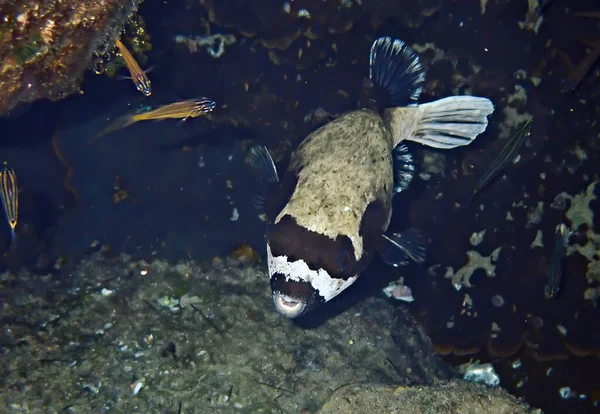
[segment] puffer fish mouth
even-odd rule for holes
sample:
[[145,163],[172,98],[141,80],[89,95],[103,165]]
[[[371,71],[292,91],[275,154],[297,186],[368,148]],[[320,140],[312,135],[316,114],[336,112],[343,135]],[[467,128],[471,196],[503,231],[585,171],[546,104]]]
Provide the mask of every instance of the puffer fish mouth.
[[280,314],[289,318],[294,318],[302,314],[306,308],[306,303],[303,301],[289,296],[284,294],[275,292],[273,295],[273,300],[276,311]]

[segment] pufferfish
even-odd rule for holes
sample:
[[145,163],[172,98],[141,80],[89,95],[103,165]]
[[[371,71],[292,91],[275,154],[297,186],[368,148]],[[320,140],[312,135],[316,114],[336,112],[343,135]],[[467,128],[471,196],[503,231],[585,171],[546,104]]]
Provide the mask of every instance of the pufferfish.
[[263,210],[267,217],[266,249],[268,270],[275,310],[286,317],[295,318],[338,295],[354,283],[376,253],[388,264],[395,266],[407,264],[407,258],[419,263],[425,261],[425,245],[420,231],[411,228],[401,233],[386,234],[391,219],[393,195],[407,188],[414,174],[414,165],[406,146],[398,144],[404,141],[412,141],[438,149],[448,149],[469,144],[486,129],[489,116],[495,109],[488,98],[471,96],[453,96],[418,105],[425,78],[425,71],[416,53],[403,41],[389,37],[380,37],[371,46],[369,79],[365,84],[370,93],[363,108],[346,113],[309,134],[292,154],[288,168],[281,180],[268,150],[263,146],[253,146],[250,151],[250,161],[260,172],[263,188],[255,200],[255,205]]

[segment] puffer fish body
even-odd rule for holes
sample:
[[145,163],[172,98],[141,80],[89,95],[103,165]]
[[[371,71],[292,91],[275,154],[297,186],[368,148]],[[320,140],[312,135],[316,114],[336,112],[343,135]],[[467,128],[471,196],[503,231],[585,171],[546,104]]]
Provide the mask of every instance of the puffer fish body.
[[[271,281],[275,289],[286,280],[303,281],[295,275],[303,274],[326,302],[354,282],[373,254],[375,238],[387,229],[391,218],[393,189],[392,148],[392,138],[381,117],[374,111],[365,109],[346,114],[319,129],[308,136],[293,154],[287,173],[298,178],[295,189],[286,205],[277,216],[269,230],[267,249],[269,272],[278,275]],[[311,257],[310,263],[315,268],[327,268],[327,272],[311,271],[302,257]],[[364,234],[363,224],[367,220],[369,234]],[[290,238],[295,238],[302,243],[290,243]],[[369,213],[365,214],[370,205]]]
[[391,206],[393,191],[392,148],[392,138],[381,117],[374,111],[365,109],[344,115],[309,135],[295,153],[290,165],[289,172],[297,173],[298,181],[295,190],[287,204],[274,221],[276,225],[285,214],[293,217],[299,225],[311,231],[324,235],[333,240],[340,236],[347,236],[353,244],[355,260],[360,260],[363,254],[363,241],[359,233],[361,220],[368,205],[376,201],[381,204],[381,210],[385,213],[381,221],[381,231],[386,229],[391,217]]
[[368,107],[347,113],[309,134],[293,153],[284,177],[280,182],[274,163],[265,147],[254,147],[251,151],[252,162],[261,172],[263,181],[270,184],[254,203],[267,214],[267,262],[275,308],[281,314],[291,318],[301,315],[321,303],[329,301],[355,282],[377,252],[386,263],[395,266],[405,264],[408,257],[416,262],[423,262],[425,247],[419,232],[413,228],[401,233],[385,235],[391,220],[393,194],[406,189],[414,173],[412,159],[402,141],[411,140],[438,148],[451,148],[469,143],[487,127],[487,116],[494,110],[489,99],[474,97],[450,97],[422,105],[416,104],[424,82],[424,72],[415,53],[402,41],[387,37],[375,40],[371,52],[371,79],[374,91],[385,97],[383,106],[375,109]]

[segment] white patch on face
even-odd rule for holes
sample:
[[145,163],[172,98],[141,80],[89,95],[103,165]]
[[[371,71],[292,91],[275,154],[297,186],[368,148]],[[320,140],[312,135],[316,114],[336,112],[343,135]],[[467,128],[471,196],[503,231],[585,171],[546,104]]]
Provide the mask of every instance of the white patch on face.
[[271,278],[276,273],[284,275],[287,280],[292,280],[298,282],[307,282],[323,297],[325,302],[329,301],[351,285],[357,279],[358,274],[346,280],[331,277],[325,269],[312,270],[302,259],[293,262],[289,262],[287,256],[273,256],[269,245],[267,242],[268,267],[268,271]]

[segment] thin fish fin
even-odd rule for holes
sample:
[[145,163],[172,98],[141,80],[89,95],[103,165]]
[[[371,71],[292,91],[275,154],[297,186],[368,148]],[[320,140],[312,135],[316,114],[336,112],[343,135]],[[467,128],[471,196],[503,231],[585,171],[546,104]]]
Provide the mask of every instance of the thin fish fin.
[[575,69],[576,65],[575,64],[569,56],[564,52],[560,50],[558,52],[559,59],[560,57],[561,62],[566,68],[569,72]]
[[585,45],[592,48],[596,48],[600,46],[600,39],[596,38],[580,37],[578,37],[578,40]]
[[[482,97],[466,96],[452,96],[421,105],[414,110],[419,111],[413,115],[416,119],[413,133],[405,134],[405,139],[438,149],[449,149],[470,144],[475,138],[486,130],[488,123],[487,116],[493,113],[494,106],[490,100]],[[392,131],[402,131],[402,127],[406,125],[406,116],[394,116],[393,112],[403,110],[403,108],[388,109],[391,116],[387,118],[393,123],[397,121],[398,125],[391,124]]]
[[474,190],[467,203],[462,206],[467,207],[479,191],[484,188],[500,175],[501,172],[506,168],[509,163],[513,162],[518,156],[527,139],[531,133],[531,120],[527,120],[513,128],[510,136],[503,148],[491,163],[486,171],[480,177]]
[[186,118],[183,118],[177,121],[176,126],[176,127],[180,127],[187,121],[189,117],[184,117]]
[[370,78],[374,85],[385,92],[384,107],[391,107],[416,105],[422,91],[425,80],[425,71],[420,62],[418,55],[407,45],[401,40],[388,37],[382,37],[375,40],[370,50]]
[[592,11],[590,12],[584,12],[574,13],[573,16],[581,17],[585,17],[592,18],[600,19],[600,11]]
[[156,65],[151,65],[151,66],[144,70],[143,72],[147,74],[152,71],[156,68]]
[[379,254],[383,261],[389,265],[396,267],[407,264],[407,257],[419,264],[425,262],[426,252],[426,242],[422,232],[414,228],[410,228],[401,233],[395,233],[391,235],[382,235],[383,241],[379,248]]
[[250,150],[250,161],[253,167],[258,170],[261,178],[261,187],[254,197],[254,206],[259,210],[264,210],[265,203],[267,198],[267,194],[270,184],[279,182],[279,178],[275,164],[267,148],[261,145],[255,145]]
[[479,191],[479,188],[476,188],[472,193],[465,197],[465,199],[460,203],[462,208],[468,208],[472,203],[475,197]]
[[394,193],[398,193],[407,189],[414,176],[415,167],[412,158],[412,156],[405,145],[399,145],[392,152],[394,176]]
[[11,228],[10,237],[10,245],[9,252],[13,252],[16,251],[17,243],[17,236],[15,230]]
[[89,145],[101,137],[107,135],[116,131],[127,127],[138,121],[135,116],[124,116],[126,117],[121,117],[117,119],[90,139],[88,142]]
[[130,76],[122,75],[117,75],[116,74],[115,79],[120,80],[131,80],[134,79]]

